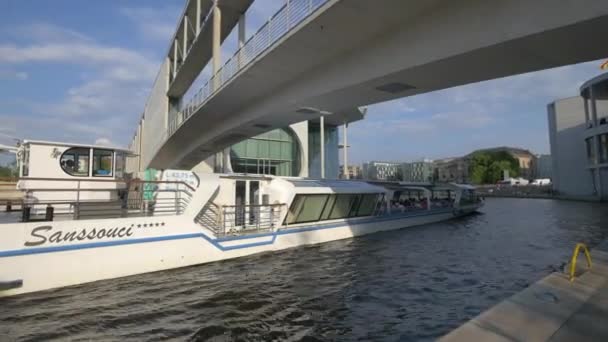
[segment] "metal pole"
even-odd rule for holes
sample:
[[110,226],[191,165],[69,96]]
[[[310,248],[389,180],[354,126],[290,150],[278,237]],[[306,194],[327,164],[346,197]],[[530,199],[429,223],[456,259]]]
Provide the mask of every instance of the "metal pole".
[[324,117],[323,114],[320,118],[320,144],[321,174],[321,179],[325,179],[325,152],[324,131]]
[[347,141],[348,127],[348,123],[346,122],[344,123],[343,136],[343,168],[344,176],[345,180],[350,178],[349,174],[348,163],[348,148]]

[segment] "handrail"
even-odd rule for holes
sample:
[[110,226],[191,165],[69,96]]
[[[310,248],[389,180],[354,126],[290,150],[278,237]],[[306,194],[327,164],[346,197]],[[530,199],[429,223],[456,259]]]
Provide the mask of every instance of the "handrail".
[[148,184],[181,184],[185,186],[190,190],[195,191],[196,189],[187,183],[182,181],[155,181],[151,180],[149,181],[138,179],[124,180],[126,179],[95,179],[77,178],[73,179],[57,178],[30,177],[29,177],[22,177],[17,179],[17,181],[50,181],[69,182],[73,182],[112,183],[139,184],[147,183]]
[[569,280],[572,282],[575,278],[576,267],[578,255],[579,254],[581,249],[583,249],[587,261],[588,267],[590,270],[592,267],[591,257],[588,249],[585,244],[581,243],[577,243],[576,245],[571,259],[570,266]]

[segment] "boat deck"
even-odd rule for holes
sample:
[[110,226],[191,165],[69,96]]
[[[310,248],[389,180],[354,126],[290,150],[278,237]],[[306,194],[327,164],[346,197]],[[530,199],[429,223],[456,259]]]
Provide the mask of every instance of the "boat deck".
[[567,274],[555,272],[483,313],[442,338],[441,341],[601,341],[608,341],[608,325],[603,322],[608,321],[608,240],[591,251],[592,268],[588,270],[583,258],[579,257],[579,275],[571,282]]

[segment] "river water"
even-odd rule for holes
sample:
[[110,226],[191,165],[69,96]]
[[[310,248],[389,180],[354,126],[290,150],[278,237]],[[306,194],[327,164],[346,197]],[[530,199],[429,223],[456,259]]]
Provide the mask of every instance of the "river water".
[[608,236],[608,205],[528,199],[488,199],[481,213],[452,221],[260,255],[222,262],[107,281],[9,298],[0,299],[0,341],[78,340],[139,341],[145,340],[236,341],[419,341],[436,339],[495,304],[553,271],[560,270],[569,257],[576,242],[584,242],[593,247]]

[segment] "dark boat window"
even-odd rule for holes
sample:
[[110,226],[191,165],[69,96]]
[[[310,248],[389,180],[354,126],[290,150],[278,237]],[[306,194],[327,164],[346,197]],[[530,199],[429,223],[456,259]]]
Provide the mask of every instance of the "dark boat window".
[[343,194],[337,195],[315,194],[298,194],[295,197],[289,209],[285,222],[291,224],[347,218],[352,217],[371,216],[376,208],[379,194]]
[[336,202],[328,219],[335,219],[346,218],[350,212],[354,195],[347,194],[347,195],[342,194],[336,196]]
[[111,150],[93,149],[93,176],[100,177],[111,177],[113,168],[113,151]]
[[363,195],[363,197],[360,203],[356,216],[369,216],[373,214],[378,199],[378,195],[376,194],[365,194],[367,195]]
[[325,206],[321,215],[320,220],[327,220],[335,204],[336,200],[336,195],[330,195],[330,196]]
[[89,155],[90,149],[86,148],[70,148],[63,153],[60,159],[60,164],[62,169],[68,174],[74,176],[85,177],[89,177]]
[[[291,215],[288,218],[287,224],[311,222],[318,221],[322,212],[328,197],[330,197],[327,195],[318,194],[320,195],[297,195],[294,201],[295,206],[291,205],[295,212],[290,210]],[[303,199],[298,199],[299,196]]]

